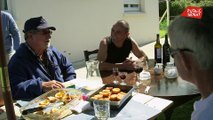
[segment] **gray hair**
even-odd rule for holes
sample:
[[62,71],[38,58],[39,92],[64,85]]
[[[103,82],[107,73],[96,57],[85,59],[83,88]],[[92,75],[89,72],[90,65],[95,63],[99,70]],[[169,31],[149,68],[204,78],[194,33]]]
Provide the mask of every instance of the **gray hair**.
[[193,54],[199,63],[203,68],[204,69],[213,69],[213,6],[208,6],[210,7],[203,7],[203,14],[201,19],[197,19],[180,16],[179,16],[173,21],[169,27],[168,32],[169,37],[170,39],[171,47],[174,49],[189,49],[193,51]]

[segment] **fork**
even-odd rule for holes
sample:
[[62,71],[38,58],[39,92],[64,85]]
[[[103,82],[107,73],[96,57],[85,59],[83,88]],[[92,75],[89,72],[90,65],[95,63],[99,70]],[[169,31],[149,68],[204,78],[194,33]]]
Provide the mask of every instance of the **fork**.
[[150,86],[146,86],[145,90],[144,91],[145,94],[148,94],[151,87]]

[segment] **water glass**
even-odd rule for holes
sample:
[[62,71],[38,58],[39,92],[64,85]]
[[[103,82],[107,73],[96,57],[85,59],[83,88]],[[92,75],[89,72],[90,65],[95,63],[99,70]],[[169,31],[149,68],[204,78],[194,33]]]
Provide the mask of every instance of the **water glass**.
[[86,61],[87,73],[87,78],[91,77],[95,77],[99,76],[99,71],[98,67],[99,65],[99,61],[95,60],[89,60],[91,61]]
[[106,119],[110,118],[110,101],[104,100],[94,100],[93,103],[94,110],[96,118],[99,120],[108,120]]
[[160,75],[163,71],[163,64],[161,63],[156,63],[155,68],[154,66],[154,71],[156,75]]
[[145,71],[143,71],[140,75],[140,81],[143,86],[149,86],[151,83],[151,74],[149,72]]

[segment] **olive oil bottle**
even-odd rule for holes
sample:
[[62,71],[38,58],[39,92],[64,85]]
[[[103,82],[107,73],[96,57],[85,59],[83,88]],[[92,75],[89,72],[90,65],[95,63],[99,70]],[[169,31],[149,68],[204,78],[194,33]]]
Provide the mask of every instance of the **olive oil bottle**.
[[155,63],[162,63],[162,46],[160,42],[160,38],[159,34],[157,34],[155,46],[154,44],[154,51]]

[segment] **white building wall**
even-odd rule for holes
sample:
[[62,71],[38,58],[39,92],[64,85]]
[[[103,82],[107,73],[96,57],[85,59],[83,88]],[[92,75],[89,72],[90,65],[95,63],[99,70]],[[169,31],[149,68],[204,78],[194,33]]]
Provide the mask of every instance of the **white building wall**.
[[158,17],[158,0],[141,0],[142,8],[143,12],[139,14],[124,14],[123,4],[123,0],[8,0],[9,11],[11,12],[15,19],[21,31],[23,30],[24,22],[31,17],[42,16],[48,21],[50,25],[54,25],[57,30],[53,33],[52,38],[52,44],[55,46],[67,56],[71,59],[74,64],[79,61],[83,61],[84,57],[83,54],[83,50],[87,49],[90,50],[97,48],[101,39],[106,36],[110,35],[111,27],[116,21],[120,19],[124,19],[128,21],[130,25],[131,32],[131,36],[136,39],[139,44],[143,44],[155,40],[155,34],[159,32]]
[[129,22],[131,28],[130,29],[131,35],[138,43],[142,45],[146,43],[148,43],[156,39],[156,34],[159,33],[159,11],[158,0],[145,0],[141,2],[142,6],[142,12],[140,13],[131,14],[131,13],[122,15],[124,16],[122,17]]

